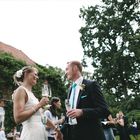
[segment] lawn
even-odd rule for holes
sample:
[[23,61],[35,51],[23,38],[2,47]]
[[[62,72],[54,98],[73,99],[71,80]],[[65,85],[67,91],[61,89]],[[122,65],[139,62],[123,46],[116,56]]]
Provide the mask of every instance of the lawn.
[[[130,134],[131,140],[137,140],[131,135]],[[116,136],[116,140],[119,140],[119,136]],[[138,140],[140,140],[140,135],[138,135]]]

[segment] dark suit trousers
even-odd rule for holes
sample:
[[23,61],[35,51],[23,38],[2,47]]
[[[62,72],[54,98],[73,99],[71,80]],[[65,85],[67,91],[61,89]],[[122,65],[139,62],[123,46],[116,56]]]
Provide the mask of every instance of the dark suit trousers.
[[85,124],[85,128],[84,126],[79,127],[75,125],[76,126],[69,126],[69,130],[68,137],[65,139],[63,140],[105,140],[104,134],[102,129],[100,128],[98,128],[94,130],[93,127],[87,126]]

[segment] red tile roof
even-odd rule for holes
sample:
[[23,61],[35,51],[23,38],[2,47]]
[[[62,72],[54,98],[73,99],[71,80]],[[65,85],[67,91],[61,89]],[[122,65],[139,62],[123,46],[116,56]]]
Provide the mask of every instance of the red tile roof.
[[14,57],[19,60],[21,60],[25,62],[27,63],[25,64],[31,65],[35,65],[35,62],[32,60],[24,53],[22,51],[15,48],[11,46],[4,43],[0,42],[0,52],[4,52],[9,53]]

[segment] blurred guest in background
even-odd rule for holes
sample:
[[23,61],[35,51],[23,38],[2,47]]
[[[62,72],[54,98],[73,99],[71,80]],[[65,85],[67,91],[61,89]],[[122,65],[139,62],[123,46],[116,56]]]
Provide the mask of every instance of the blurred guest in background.
[[128,126],[128,120],[126,116],[123,115],[125,114],[121,111],[119,111],[119,113],[117,113],[116,117],[117,115],[116,123],[118,127],[119,134],[120,138],[120,140],[131,140],[129,135]]
[[134,118],[133,116],[132,121],[130,125],[131,129],[131,132],[135,139],[138,140],[138,132],[137,123],[135,119]]
[[[59,115],[58,111],[60,110],[61,106],[61,102],[60,98],[56,97],[52,97],[50,104],[51,105],[49,109],[44,112],[44,116],[47,118],[48,118],[57,126],[55,127],[60,127],[58,126],[64,122],[64,118],[60,118],[59,120]],[[56,131],[55,131],[51,128],[48,126],[47,125],[48,136],[48,140],[55,140]]]

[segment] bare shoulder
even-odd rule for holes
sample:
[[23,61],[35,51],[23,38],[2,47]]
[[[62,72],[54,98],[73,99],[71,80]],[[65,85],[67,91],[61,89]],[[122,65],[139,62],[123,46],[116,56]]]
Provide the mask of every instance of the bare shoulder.
[[20,86],[20,87],[17,88],[13,93],[14,100],[15,99],[24,98],[26,96],[26,92],[24,88]]

